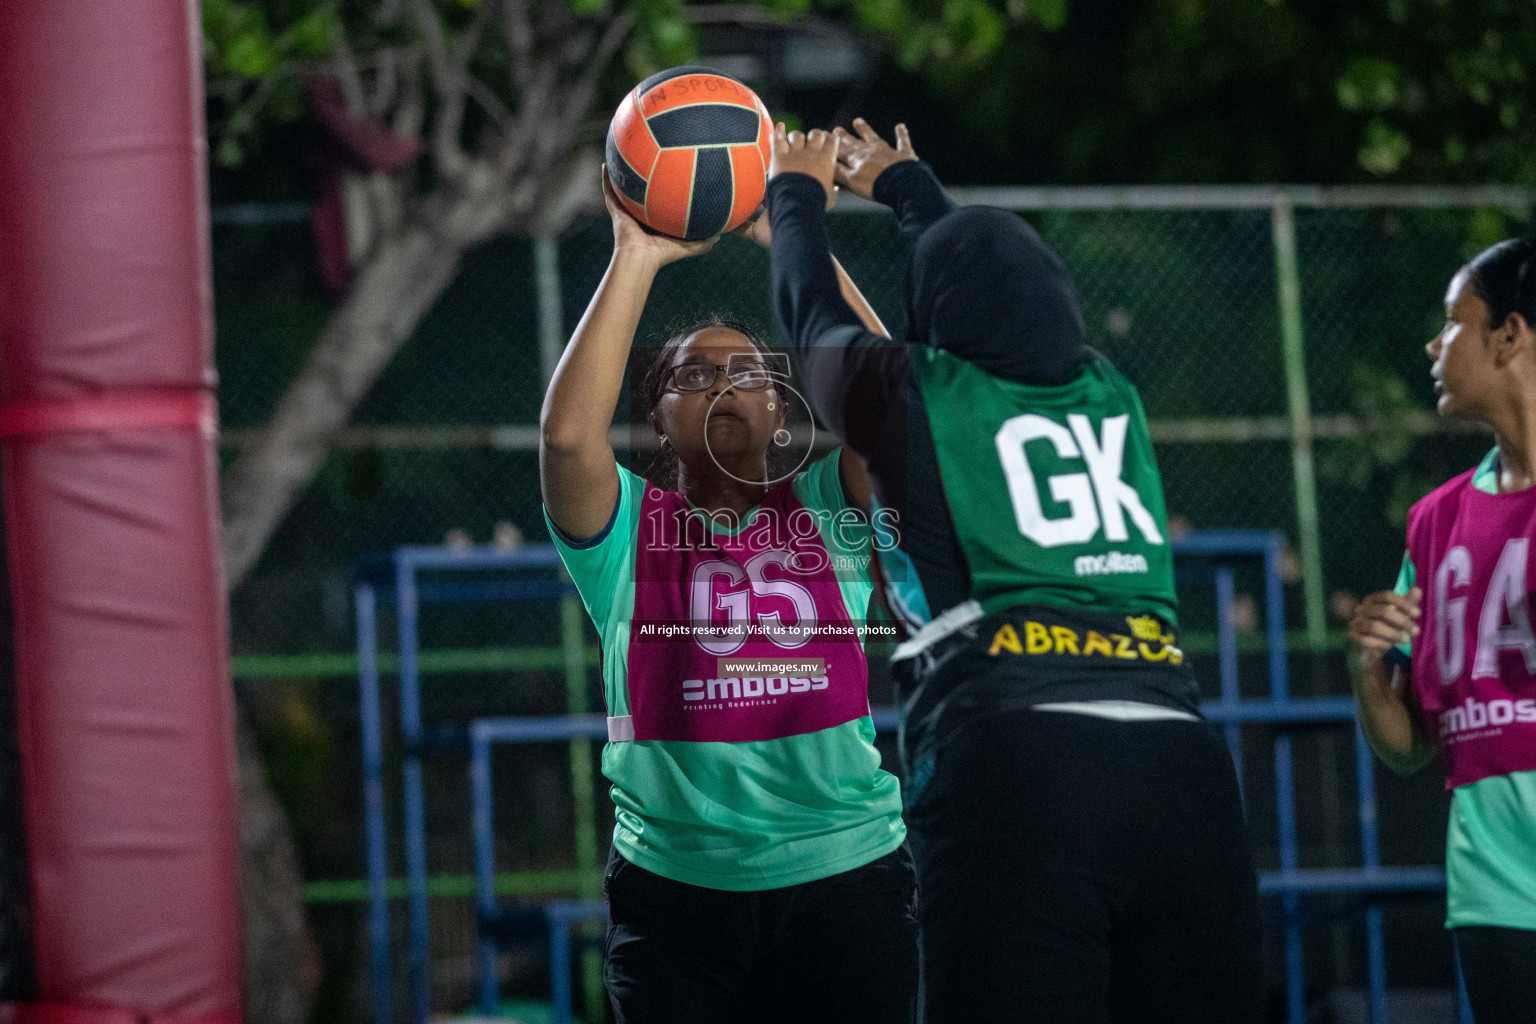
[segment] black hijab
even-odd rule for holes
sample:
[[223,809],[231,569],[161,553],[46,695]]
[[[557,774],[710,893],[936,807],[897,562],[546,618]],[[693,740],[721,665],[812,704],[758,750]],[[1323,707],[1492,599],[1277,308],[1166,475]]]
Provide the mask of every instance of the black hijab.
[[1054,386],[1073,381],[1090,352],[1084,341],[1084,327],[1073,284],[1062,262],[1027,222],[1011,212],[987,207],[966,207],[947,213],[922,233],[915,247],[908,288],[910,338],[913,342],[943,349],[997,377],[1029,385]]

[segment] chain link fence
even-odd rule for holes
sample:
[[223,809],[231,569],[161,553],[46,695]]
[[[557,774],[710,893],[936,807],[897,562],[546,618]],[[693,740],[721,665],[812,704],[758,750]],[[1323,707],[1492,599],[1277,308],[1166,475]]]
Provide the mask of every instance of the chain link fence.
[[[1425,344],[1438,328],[1442,293],[1454,269],[1482,246],[1527,228],[1530,197],[1509,191],[1216,189],[978,190],[968,198],[1019,209],[1060,253],[1076,278],[1092,342],[1139,386],[1150,418],[1175,529],[1237,527],[1285,530],[1297,552],[1286,612],[1295,649],[1316,649],[1311,673],[1298,673],[1297,692],[1342,692],[1341,628],[1354,598],[1393,582],[1408,504],[1482,455],[1490,439],[1435,419]],[[362,814],[351,578],[361,560],[404,543],[489,542],[514,527],[529,541],[545,540],[537,477],[537,417],[549,368],[605,269],[612,244],[606,217],[583,216],[556,240],[501,239],[480,247],[355,413],[351,427],[233,600],[235,677],[263,744],[272,781],[292,813],[328,970],[322,1014],[352,1020],[365,1012]],[[214,253],[225,461],[260,430],[329,314],[304,221],[215,222]],[[562,713],[566,689],[558,660],[538,660],[553,643],[554,609],[459,606],[423,612],[424,716],[430,726],[486,715]],[[555,747],[501,750],[495,764],[504,889],[529,894],[576,890],[567,753]],[[474,934],[467,780],[460,760],[432,764],[427,774],[436,1007],[460,1009],[473,1001]],[[717,311],[752,320],[782,342],[771,312],[766,252],[728,237],[709,255],[665,268],[644,314],[639,342],[660,342],[669,323]],[[1322,739],[1299,741],[1303,833],[1310,863],[1340,862],[1356,847],[1349,747]],[[862,208],[835,211],[829,221],[834,250],[896,337],[904,331],[903,251],[890,215]],[[1437,784],[1383,780],[1383,815],[1417,820],[1418,830],[1383,842],[1405,862],[1433,862],[1444,810]],[[1394,979],[1449,977],[1435,910],[1418,908],[1393,919],[1428,951],[1394,961]],[[1326,984],[1358,983],[1357,940],[1342,930],[1311,975]],[[1186,629],[1199,674],[1215,677],[1200,647],[1213,610],[1202,594],[1190,594]],[[509,957],[507,990],[539,996],[543,968],[534,954]],[[599,831],[611,828],[611,806],[599,793]],[[392,830],[398,826],[399,792],[388,793]],[[1245,673],[1256,694],[1268,685],[1260,671]],[[1256,824],[1261,861],[1271,838]],[[590,701],[601,701],[594,664]],[[1256,777],[1249,793],[1273,791]]]

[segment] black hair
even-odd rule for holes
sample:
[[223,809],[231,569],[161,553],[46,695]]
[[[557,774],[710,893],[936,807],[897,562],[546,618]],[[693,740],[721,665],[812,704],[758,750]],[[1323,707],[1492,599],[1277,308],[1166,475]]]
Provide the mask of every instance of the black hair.
[[1488,326],[1491,330],[1503,325],[1511,313],[1519,313],[1532,328],[1536,330],[1536,235],[1502,241],[1484,250],[1466,264],[1475,293],[1487,304],[1489,312]]
[[[634,418],[634,430],[644,429],[656,411],[664,394],[676,354],[687,341],[701,331],[713,328],[729,329],[743,335],[758,352],[767,355],[775,351],[767,341],[760,327],[750,321],[728,314],[710,313],[701,316],[673,321],[664,332],[666,339],[660,346],[642,379],[639,390],[639,416]],[[650,465],[647,477],[660,486],[672,487],[677,481],[677,456],[668,449],[660,449]]]

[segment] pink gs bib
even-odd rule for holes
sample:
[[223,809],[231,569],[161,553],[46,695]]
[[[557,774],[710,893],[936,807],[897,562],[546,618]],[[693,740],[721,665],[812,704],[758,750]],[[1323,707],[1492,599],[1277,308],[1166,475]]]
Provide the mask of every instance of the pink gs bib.
[[[627,661],[632,739],[735,742],[769,740],[827,729],[868,715],[867,666],[857,629],[863,621],[851,622],[821,530],[824,524],[798,500],[789,481],[771,488],[748,524],[733,536],[712,533],[704,516],[691,508],[682,494],[646,485],[638,527],[635,601]],[[821,665],[786,671],[721,671],[721,659],[793,659]]]

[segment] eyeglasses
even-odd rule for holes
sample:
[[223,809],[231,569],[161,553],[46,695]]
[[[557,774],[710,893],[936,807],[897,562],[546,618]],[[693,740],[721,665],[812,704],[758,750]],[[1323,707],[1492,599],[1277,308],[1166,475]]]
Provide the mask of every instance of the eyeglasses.
[[667,378],[668,386],[680,392],[697,392],[706,390],[714,386],[720,373],[725,373],[729,386],[750,391],[763,390],[773,385],[774,374],[766,363],[756,360],[732,358],[728,365],[688,362],[672,367]]

